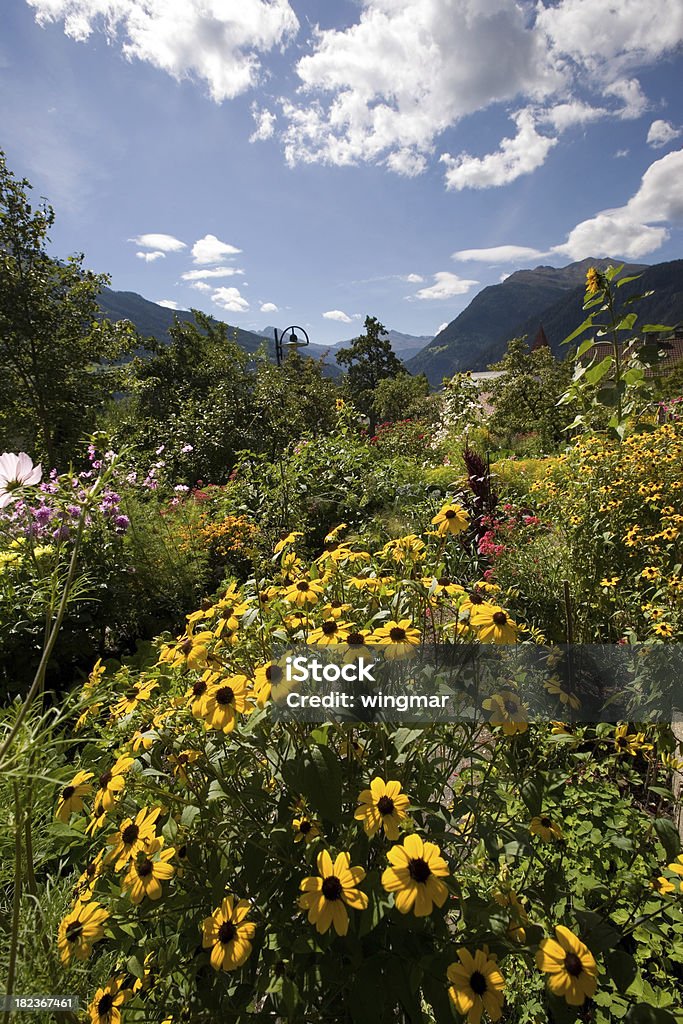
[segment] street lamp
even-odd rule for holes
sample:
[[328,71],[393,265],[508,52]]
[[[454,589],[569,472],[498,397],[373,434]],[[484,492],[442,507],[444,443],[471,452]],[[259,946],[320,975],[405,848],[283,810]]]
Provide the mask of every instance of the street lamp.
[[[296,326],[292,326],[279,333],[276,327],[274,328],[275,348],[277,366],[281,365],[285,356],[284,346],[286,346],[288,354],[301,347],[311,344],[307,332],[302,327]],[[301,340],[295,332],[300,331],[306,340]],[[289,333],[289,337],[286,342],[283,342],[284,337]]]

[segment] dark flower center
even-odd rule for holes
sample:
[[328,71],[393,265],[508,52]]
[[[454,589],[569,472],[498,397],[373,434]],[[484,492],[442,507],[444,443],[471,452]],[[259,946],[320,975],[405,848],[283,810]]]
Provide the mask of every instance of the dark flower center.
[[178,858],[182,860],[186,858],[187,854],[187,848],[186,844],[184,844],[178,848],[177,853]]
[[507,623],[507,617],[505,612],[501,611],[497,611],[492,615],[493,622],[497,625],[502,626]]
[[338,630],[338,624],[334,621],[326,621],[322,627],[322,632],[327,636],[331,636],[335,634]]
[[299,825],[299,830],[302,834],[306,834],[311,831],[312,826],[310,822],[306,820],[302,820]]
[[456,517],[456,513],[453,509],[448,509],[445,514],[445,518],[450,520]]
[[358,632],[353,632],[348,634],[346,641],[347,645],[352,646],[364,646],[364,638],[362,634]]
[[266,604],[269,600],[269,596],[267,592],[264,591],[259,593],[259,600],[262,604]]
[[616,743],[619,747],[623,748],[628,746],[628,742],[626,738],[624,737],[619,737],[616,742]]
[[181,653],[186,656],[190,654],[192,650],[193,645],[192,640],[188,638],[184,641],[180,647]]
[[131,823],[123,829],[121,834],[124,844],[131,845],[135,843],[139,837],[139,828],[137,824]]
[[573,977],[577,977],[583,972],[583,967],[579,957],[575,952],[570,952],[566,954],[564,962],[567,973]]
[[149,859],[145,858],[136,865],[136,870],[139,877],[144,878],[152,874],[153,870],[153,863]]
[[342,602],[335,600],[330,603],[330,607],[333,608],[341,608],[342,606]]
[[102,789],[106,789],[113,776],[111,770],[108,770],[100,776],[99,783],[99,787]]
[[108,1015],[113,1007],[114,1003],[112,995],[108,993],[105,993],[98,1002],[97,1007],[97,1012],[99,1017],[104,1018]]
[[297,589],[302,592],[304,592],[308,591],[309,587],[307,582],[305,581],[301,581],[297,583]]
[[234,612],[234,607],[225,607],[222,612],[222,617],[227,620],[227,619],[231,618]]
[[234,692],[230,686],[224,686],[219,689],[216,694],[216,703],[222,706],[230,706],[234,701]]
[[71,943],[76,943],[81,936],[83,931],[83,924],[79,921],[73,921],[67,927],[65,933],[67,941]]
[[475,994],[475,995],[482,996],[487,990],[487,984],[485,976],[480,971],[474,971],[470,978],[470,987]]
[[325,878],[322,885],[322,892],[326,899],[330,901],[338,900],[342,894],[342,886],[338,877],[333,875]]
[[192,692],[194,697],[199,697],[203,695],[206,691],[207,687],[207,683],[203,680],[199,680],[194,683],[192,688]]
[[138,688],[134,686],[125,692],[125,696],[127,700],[131,701],[137,699],[139,692]]
[[62,793],[62,800],[67,801],[75,794],[75,786],[70,785],[65,787]]
[[393,627],[390,631],[390,637],[391,641],[396,643],[400,642],[405,641],[406,637],[406,633],[404,629],[400,627]]
[[542,827],[546,828],[550,828],[552,824],[552,820],[548,817],[544,817],[540,819],[540,823]]
[[282,680],[284,673],[282,668],[277,665],[269,665],[265,672],[266,678],[273,684],[277,684]]
[[513,699],[509,698],[504,701],[504,706],[507,712],[512,715],[517,712],[518,708],[516,703]]
[[237,932],[235,925],[229,921],[225,921],[219,926],[218,937],[218,941],[223,944],[226,944],[235,939]]
[[419,883],[425,883],[432,872],[429,866],[423,858],[414,858],[409,861],[409,873],[412,879]]
[[482,604],[484,599],[482,595],[476,591],[472,591],[469,595],[470,602],[475,605]]
[[95,861],[90,861],[85,869],[85,873],[89,879],[96,875],[97,869],[97,865]]
[[378,811],[383,815],[390,815],[394,810],[394,803],[392,799],[386,795],[380,797],[377,804]]
[[451,585],[451,580],[447,577],[441,577],[437,579],[438,585],[444,587]]

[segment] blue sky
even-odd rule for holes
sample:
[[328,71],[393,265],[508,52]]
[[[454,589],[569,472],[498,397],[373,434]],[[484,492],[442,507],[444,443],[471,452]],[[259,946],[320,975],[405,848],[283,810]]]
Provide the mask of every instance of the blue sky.
[[679,0],[622,0],[611,9],[591,0],[357,0],[7,0],[0,15],[0,141],[13,171],[26,177],[55,205],[54,253],[85,252],[87,267],[112,274],[112,286],[185,308],[196,307],[245,328],[306,325],[313,342],[328,343],[353,336],[369,313],[396,330],[430,336],[457,314],[482,287],[519,268],[605,255],[653,263],[683,257],[683,6]]

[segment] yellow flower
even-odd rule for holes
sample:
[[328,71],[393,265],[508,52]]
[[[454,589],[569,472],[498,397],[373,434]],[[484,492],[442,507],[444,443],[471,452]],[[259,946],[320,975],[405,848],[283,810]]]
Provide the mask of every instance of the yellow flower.
[[421,643],[421,632],[406,618],[398,621],[390,620],[367,637],[366,643],[385,646],[384,656],[388,659],[397,659],[411,656],[415,653],[413,649]]
[[668,864],[667,866],[670,871],[678,875],[683,876],[683,855],[679,855],[674,863]]
[[546,843],[555,839],[560,840],[564,837],[560,826],[553,821],[550,817],[543,815],[532,818],[529,828],[530,834],[537,835]]
[[653,749],[652,744],[645,742],[645,737],[644,733],[629,733],[628,728],[628,724],[620,724],[615,729],[614,741],[617,755],[628,754],[635,757],[638,752],[643,751],[649,751]]
[[344,613],[350,610],[352,606],[347,602],[335,601],[330,602],[323,608],[322,613],[325,618],[342,619]]
[[56,818],[62,822],[67,823],[72,813],[78,812],[83,809],[83,797],[91,793],[93,787],[88,781],[95,774],[91,772],[79,771],[62,791],[59,800],[55,814]]
[[654,581],[659,578],[660,574],[660,570],[655,566],[646,566],[642,571],[640,575],[644,579],[648,581]]
[[176,644],[163,645],[159,659],[160,663],[167,663],[174,667],[198,671],[205,667],[209,656],[208,645],[214,638],[213,633],[209,631],[203,631],[195,635],[193,631],[193,623],[188,623],[186,634],[177,638]]
[[346,643],[345,634],[341,631],[353,629],[352,623],[342,621],[335,618],[329,618],[322,622],[321,626],[311,631],[308,636],[307,641],[309,645],[320,645],[324,646]]
[[516,643],[518,628],[516,624],[500,606],[486,602],[473,606],[470,612],[470,624],[477,632],[479,640],[484,643],[509,644]]
[[117,718],[121,718],[135,710],[140,702],[148,700],[152,692],[158,686],[158,682],[154,680],[144,680],[139,683],[131,685],[112,707],[112,713]]
[[483,701],[482,705],[484,709],[490,712],[489,720],[492,725],[500,725],[506,737],[525,732],[528,728],[528,720],[527,709],[517,694],[511,691],[504,691],[493,695]]
[[458,504],[449,504],[444,506],[432,520],[432,525],[437,526],[437,532],[440,536],[453,535],[457,535],[466,530],[469,523],[469,517],[466,511]]
[[211,966],[216,970],[232,971],[242,966],[249,956],[252,949],[251,940],[256,932],[256,923],[244,920],[251,909],[248,900],[240,900],[235,903],[233,896],[228,895],[222,901],[221,906],[214,911],[211,917],[204,919],[202,927],[203,932],[202,941],[203,948],[211,950],[210,958]]
[[103,938],[104,934],[103,922],[109,917],[109,912],[96,902],[92,902],[85,904],[78,902],[73,910],[62,919],[58,932],[58,945],[62,962],[68,964],[73,957],[80,960],[86,960],[91,953],[93,944]]
[[292,824],[295,834],[294,841],[298,843],[303,841],[307,844],[320,835],[320,830],[318,822],[304,814],[293,820]]
[[541,943],[536,956],[536,962],[539,970],[549,975],[548,986],[553,995],[564,998],[569,1006],[582,1006],[586,999],[594,996],[597,986],[597,966],[594,957],[585,945],[567,928],[561,925],[555,928],[555,939],[546,938]]
[[102,872],[104,865],[104,850],[100,850],[93,860],[89,861],[84,870],[81,874],[75,886],[75,894],[79,902],[84,903],[92,900],[97,879]]
[[251,709],[247,702],[247,689],[249,680],[242,673],[225,678],[211,687],[206,696],[203,715],[206,728],[221,730],[225,733],[230,733],[234,728],[238,714],[248,714]]
[[586,277],[586,289],[589,294],[595,294],[603,288],[604,286],[601,273],[594,267],[590,267],[587,272]]
[[122,988],[122,978],[110,978],[104,987],[98,989],[88,1008],[91,1024],[121,1024],[121,1007],[126,1000],[132,994],[129,989]]
[[114,765],[100,776],[94,802],[94,811],[96,815],[110,811],[121,796],[125,788],[125,776],[135,759],[123,756],[118,758]]
[[417,834],[409,834],[402,845],[395,845],[387,853],[391,866],[382,873],[382,885],[387,891],[396,893],[395,906],[402,913],[407,913],[412,909],[418,918],[431,914],[434,904],[441,908],[449,895],[447,887],[441,878],[448,876],[449,870],[445,860],[441,856],[439,846],[430,842],[425,842]]
[[[176,870],[169,862],[175,854],[175,849],[171,847],[163,851],[164,841],[162,837],[155,837],[147,846],[144,852],[139,850],[136,857],[130,864],[129,869],[123,880],[122,889],[128,893],[133,904],[138,905],[146,895],[152,901],[160,899],[162,895],[161,881],[170,879]],[[156,854],[160,854],[157,859],[152,859]]]
[[574,710],[580,709],[581,705],[581,700],[575,693],[564,690],[558,676],[553,676],[543,682],[544,688],[550,695],[557,696],[562,704],[569,707]]
[[606,577],[601,580],[600,584],[602,588],[610,589],[616,587],[620,580],[620,576],[614,576],[608,578]]
[[361,821],[367,834],[373,837],[383,826],[386,837],[394,842],[399,836],[399,823],[407,818],[406,809],[410,803],[408,797],[401,792],[401,784],[394,780],[387,783],[379,777],[374,777],[370,784],[370,788],[361,792],[359,798],[360,806],[355,810],[354,819]]
[[458,1013],[466,1017],[469,1024],[479,1024],[485,1012],[493,1022],[501,1018],[504,999],[505,981],[494,956],[489,955],[488,947],[484,946],[483,950],[476,950],[473,956],[465,947],[455,951],[460,963],[452,963],[447,970],[448,980],[452,983],[448,990],[451,999]]
[[320,596],[323,592],[323,588],[318,581],[305,578],[301,578],[289,587],[284,594],[285,600],[298,607],[303,607],[307,604],[316,604]]
[[271,697],[275,700],[279,699],[282,694],[286,692],[285,679],[285,670],[280,664],[274,661],[270,661],[255,670],[254,693],[258,705],[261,709]]
[[293,531],[276,543],[274,550],[274,554],[279,554],[286,547],[294,544],[297,538],[303,536],[302,531]]
[[666,622],[656,622],[652,628],[652,632],[656,635],[663,638],[669,638],[672,636],[674,631],[672,626]]
[[176,754],[170,754],[167,761],[172,765],[174,776],[178,778],[186,785],[188,784],[188,766],[192,765],[202,756],[200,751],[190,749],[180,751]]
[[118,871],[137,855],[138,851],[145,852],[155,838],[155,823],[162,809],[157,807],[152,809],[144,808],[138,811],[135,819],[127,818],[120,825],[118,831],[108,837],[108,842],[113,846],[107,860],[114,863],[114,868]]
[[311,876],[302,880],[300,884],[302,894],[299,898],[299,907],[307,912],[309,923],[314,924],[319,933],[324,933],[333,925],[337,935],[347,935],[349,922],[347,905],[355,909],[364,910],[368,904],[368,897],[358,887],[365,877],[365,870],[359,866],[350,867],[350,855],[345,852],[339,853],[333,863],[329,852],[325,850],[318,854],[317,861],[318,876]]
[[676,886],[668,879],[664,876],[659,876],[652,884],[653,887],[660,895],[667,896],[671,893],[676,891]]

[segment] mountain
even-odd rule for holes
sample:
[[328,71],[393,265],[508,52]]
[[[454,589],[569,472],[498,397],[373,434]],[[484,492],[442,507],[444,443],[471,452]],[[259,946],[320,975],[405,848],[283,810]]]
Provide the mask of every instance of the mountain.
[[[403,333],[393,330],[388,330],[387,335],[390,341],[392,349],[396,355],[405,362],[413,357],[423,350],[425,346],[431,342],[433,336],[415,336]],[[352,339],[339,342],[332,346],[332,351],[350,345]]]
[[[174,310],[151,301],[134,292],[118,291],[106,288],[98,297],[98,303],[104,315],[111,320],[130,320],[143,337],[153,337],[163,343],[168,342],[169,338],[168,331],[176,318],[183,322],[192,322],[194,318],[191,312],[186,310]],[[270,358],[275,361],[274,337],[272,327],[262,333],[248,331],[229,325],[229,333],[246,352],[252,355],[266,343],[266,349]],[[329,347],[312,344],[300,351],[311,358],[325,360],[325,373],[330,376],[337,376],[342,372],[332,358],[328,357]]]
[[[586,271],[590,265],[603,269],[620,261],[605,259],[585,259],[560,268],[542,266],[513,273],[501,283],[486,288],[416,356],[407,363],[411,373],[425,372],[432,385],[439,386],[443,377],[461,371],[485,369],[487,365],[501,358],[510,339],[525,334],[533,338],[542,323],[553,352],[561,356],[567,351],[561,347],[561,341],[581,323]],[[653,289],[656,293],[634,307],[640,323],[655,322],[674,324],[683,320],[683,260],[653,265],[627,264],[625,269],[632,273],[642,272],[642,277],[619,290],[619,299]]]

